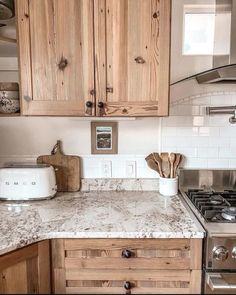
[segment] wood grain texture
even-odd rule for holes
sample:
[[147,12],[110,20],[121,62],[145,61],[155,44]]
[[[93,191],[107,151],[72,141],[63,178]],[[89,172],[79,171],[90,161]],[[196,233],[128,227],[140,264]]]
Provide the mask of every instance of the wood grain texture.
[[98,249],[96,250],[103,249],[108,250],[137,249],[153,249],[164,250],[190,250],[190,239],[95,239],[97,240],[91,239],[65,239],[64,244],[65,250],[70,250],[87,249]]
[[[102,64],[95,64],[96,74],[96,86],[99,85],[97,92],[97,99],[104,102],[105,106],[104,116],[164,116],[168,114],[169,78],[169,57],[170,35],[170,0],[108,0],[98,2],[102,4],[102,14],[101,7],[95,6],[95,25],[100,29],[95,31],[95,43],[99,42],[95,47],[95,57],[101,57]],[[100,51],[104,52],[104,35],[106,35],[105,41],[106,61]],[[105,94],[106,88],[113,89]],[[144,61],[142,63],[136,62],[140,59]],[[104,64],[106,67],[106,72],[104,72]]]
[[[107,67],[106,54],[107,56],[106,47],[106,16],[105,18],[106,12],[106,0],[94,0],[94,50],[95,58],[94,56],[95,68],[95,75],[96,97],[96,105],[97,105],[99,101],[103,101],[106,96],[106,81],[107,77],[106,72]],[[96,107],[96,115],[99,116],[100,114],[100,108]]]
[[78,268],[85,269],[114,269],[114,265],[118,269],[149,269],[147,270],[156,269],[168,269],[166,270],[173,269],[189,269],[189,258],[184,258],[180,257],[176,258],[172,257],[168,258],[132,258],[126,259],[119,257],[115,258],[105,257],[99,257],[91,258],[65,258],[65,267],[69,269],[74,269]]
[[[188,294],[193,293],[200,294],[201,288],[201,260],[201,246],[202,240],[188,239],[66,239],[64,240],[52,241],[53,246],[52,250],[55,261],[60,261],[56,268],[54,268],[54,281],[60,292],[83,294],[127,294],[124,286],[124,282],[128,281],[132,284],[131,294]],[[132,252],[131,258],[123,258],[121,252],[126,249]],[[61,278],[57,286],[56,278]],[[199,267],[199,269],[191,269],[191,267]]]
[[51,262],[52,276],[52,289],[54,294],[65,294],[66,292],[65,266],[65,258],[64,239],[55,239],[51,241],[51,248],[52,258]]
[[68,156],[63,154],[61,149],[60,146],[59,146],[55,154],[51,155],[38,156],[37,160],[37,164],[47,164],[52,165],[55,169],[57,188],[58,192],[75,192],[79,190],[80,189],[81,181],[80,176],[81,178],[80,163],[80,157],[76,156]]
[[37,271],[38,269],[38,290],[40,294],[50,294],[51,292],[51,274],[50,270],[51,266],[50,259],[50,249],[49,240],[47,240],[38,243],[38,260],[37,262],[38,266]]
[[[94,102],[94,94],[90,91],[94,90],[94,82],[93,19],[93,0],[88,0],[17,0],[17,7],[18,33],[21,79],[22,114],[26,115],[71,115],[84,116],[86,111],[85,102],[90,101]],[[59,67],[60,62],[62,59],[66,60],[66,65],[63,69]],[[24,48],[26,42],[26,53]]]
[[29,5],[28,0],[15,0],[16,22],[17,33],[18,53],[19,67],[20,89],[20,106],[21,114],[28,114],[29,110],[29,103],[24,99],[25,97],[32,98],[33,93],[32,92],[32,87],[31,64],[31,56],[30,39],[30,35],[29,12]]
[[42,241],[42,242],[34,244],[12,252],[2,256],[0,256],[0,290],[1,294],[51,294],[50,269],[50,260],[49,245],[49,241]]
[[27,285],[27,270],[26,261],[24,261],[17,263],[2,271],[3,285],[3,294],[27,294],[28,290]]

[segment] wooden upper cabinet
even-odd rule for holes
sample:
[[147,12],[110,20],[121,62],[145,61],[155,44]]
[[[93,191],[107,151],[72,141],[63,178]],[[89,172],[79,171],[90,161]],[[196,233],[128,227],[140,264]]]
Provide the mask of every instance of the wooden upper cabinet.
[[169,76],[170,17],[170,0],[16,0],[18,31],[21,91],[21,111],[22,115],[75,116],[168,116]]
[[169,93],[169,59],[170,37],[170,0],[94,0],[94,12],[95,54],[96,89],[97,109],[97,115],[104,116],[164,116],[168,115]]
[[86,102],[91,101],[94,105],[94,79],[93,8],[93,0],[16,0],[16,7],[18,28],[21,92],[21,110],[23,115],[62,115],[75,116],[94,115],[93,107],[86,107]]

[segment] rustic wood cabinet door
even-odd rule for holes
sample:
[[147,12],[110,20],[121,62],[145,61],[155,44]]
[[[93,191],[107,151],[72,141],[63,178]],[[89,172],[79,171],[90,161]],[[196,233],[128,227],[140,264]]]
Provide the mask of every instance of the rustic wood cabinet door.
[[50,294],[51,291],[50,272],[49,241],[45,241],[20,249],[0,257],[0,294]]
[[94,0],[95,44],[96,97],[97,101],[97,116],[168,116],[169,67],[170,27],[170,0]]
[[18,28],[21,92],[22,103],[21,107],[23,115],[41,115],[58,116],[62,115],[75,116],[94,115],[93,107],[94,105],[94,63],[93,40],[93,0],[16,0],[16,7]]

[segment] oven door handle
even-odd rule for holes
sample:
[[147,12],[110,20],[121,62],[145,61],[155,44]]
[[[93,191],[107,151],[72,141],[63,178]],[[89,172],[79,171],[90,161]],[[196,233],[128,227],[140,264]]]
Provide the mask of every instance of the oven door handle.
[[229,289],[233,291],[234,289],[236,292],[236,284],[230,284],[226,282],[223,278],[221,274],[207,274],[207,283],[211,289],[212,291],[225,289]]

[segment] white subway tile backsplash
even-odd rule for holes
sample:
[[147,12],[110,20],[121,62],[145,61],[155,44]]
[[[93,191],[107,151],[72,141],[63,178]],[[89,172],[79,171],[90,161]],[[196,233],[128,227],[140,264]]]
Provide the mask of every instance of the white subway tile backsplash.
[[236,168],[236,125],[231,125],[229,122],[229,115],[222,115],[208,116],[206,113],[206,107],[209,106],[236,105],[236,93],[231,91],[225,92],[216,91],[209,94],[205,93],[201,95],[175,100],[175,104],[171,106],[170,112],[171,116],[167,118],[163,119],[163,125],[161,135],[161,142],[162,150],[169,151],[179,152],[186,156],[183,162],[183,166],[187,168]]
[[219,151],[219,157],[222,158],[232,158],[236,157],[236,147],[231,147],[233,148],[220,148]]
[[199,127],[199,135],[202,136],[219,136],[220,130],[218,127]]
[[229,124],[229,115],[218,115],[216,116],[217,115],[209,117],[209,126],[213,126],[224,127]]
[[229,146],[230,144],[230,147],[236,147],[236,138],[235,137],[231,137],[229,140],[230,142]]
[[220,127],[220,134],[218,134],[222,137],[234,137],[235,139],[236,135],[236,129],[235,127],[236,125],[230,125],[228,122],[226,126],[227,127]]
[[185,158],[184,163],[183,163],[185,168],[207,168],[207,163],[206,159],[202,158]]
[[229,168],[234,169],[236,169],[236,161],[235,156],[233,159],[229,159]]
[[200,97],[195,96],[195,98],[193,98],[191,102],[193,106],[194,105],[199,105],[197,106],[201,105],[205,105],[206,106],[210,104],[211,102],[211,97],[199,96]]
[[221,169],[225,168],[225,169],[229,168],[229,160],[223,159],[209,159],[207,160],[208,164],[208,168],[211,169],[215,168],[218,169],[223,168]]
[[186,156],[184,157],[190,158],[194,158],[198,157],[198,148],[194,147],[196,148],[190,148],[180,147],[182,148],[178,147],[180,148],[176,148],[176,152],[180,153],[184,155]]
[[230,138],[228,137],[224,137],[222,140],[222,137],[218,136],[216,137],[212,136],[214,137],[209,137],[209,147],[224,147],[226,148],[230,146]]
[[216,96],[212,96],[210,102],[211,106],[224,106],[231,105],[232,101],[232,96],[230,95],[214,95]]
[[219,150],[218,146],[217,148],[211,148],[198,147],[198,157],[201,158],[211,159],[212,158],[218,158],[219,156]]

